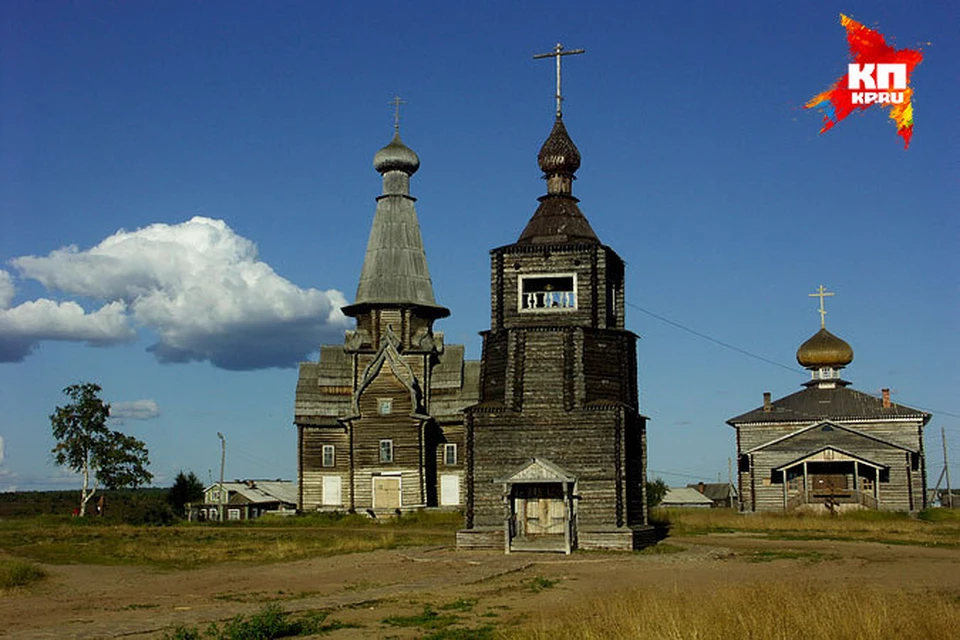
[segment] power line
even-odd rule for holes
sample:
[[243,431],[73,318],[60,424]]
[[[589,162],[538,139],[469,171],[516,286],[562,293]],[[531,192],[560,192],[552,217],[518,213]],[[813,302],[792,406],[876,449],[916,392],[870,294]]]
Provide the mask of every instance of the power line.
[[802,373],[803,370],[780,363],[731,344],[727,343],[695,330],[663,316],[643,308],[629,301],[625,304],[634,308],[650,316],[674,327],[718,345],[731,350],[766,363],[789,371],[793,373]]
[[[680,323],[641,307],[627,300],[625,304],[667,324],[705,340],[760,361],[795,373],[803,373],[803,370],[778,362],[723,341],[688,327]],[[911,402],[912,407],[934,414],[960,418],[960,414],[953,412],[917,405]]]

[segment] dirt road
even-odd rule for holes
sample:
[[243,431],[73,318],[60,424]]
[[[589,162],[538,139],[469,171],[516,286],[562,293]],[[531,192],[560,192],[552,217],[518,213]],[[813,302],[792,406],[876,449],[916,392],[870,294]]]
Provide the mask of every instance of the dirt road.
[[393,616],[414,616],[428,607],[438,615],[456,616],[456,626],[473,629],[519,623],[547,616],[585,598],[627,588],[698,588],[795,576],[843,587],[863,584],[907,590],[937,589],[960,593],[960,550],[851,542],[771,540],[741,535],[714,535],[671,539],[667,542],[684,550],[667,554],[578,553],[568,557],[549,554],[505,554],[492,552],[461,552],[441,547],[383,551],[260,566],[232,565],[185,571],[162,571],[148,568],[69,565],[45,566],[51,578],[29,589],[0,596],[0,636],[18,638],[161,638],[178,624],[203,629],[210,623],[254,613],[272,601],[288,611],[330,610],[329,618],[356,626],[332,631],[329,638],[418,638],[426,633],[420,628],[383,622]]

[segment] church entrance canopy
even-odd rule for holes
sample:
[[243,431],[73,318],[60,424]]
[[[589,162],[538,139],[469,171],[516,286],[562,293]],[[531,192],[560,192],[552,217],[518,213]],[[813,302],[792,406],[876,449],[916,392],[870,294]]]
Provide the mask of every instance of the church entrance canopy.
[[575,516],[573,500],[576,477],[549,461],[535,458],[507,477],[494,481],[502,484],[505,503],[505,551],[545,551],[571,553],[575,538]]

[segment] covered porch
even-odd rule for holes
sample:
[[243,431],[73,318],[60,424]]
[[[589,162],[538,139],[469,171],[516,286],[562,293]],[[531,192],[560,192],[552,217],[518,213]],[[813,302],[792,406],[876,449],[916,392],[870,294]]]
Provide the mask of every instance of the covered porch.
[[813,453],[774,469],[772,481],[782,484],[783,508],[787,512],[805,504],[824,505],[831,511],[838,506],[856,504],[871,509],[879,509],[881,504],[881,484],[889,481],[889,466],[831,447],[826,447]]
[[576,545],[576,518],[574,505],[576,477],[547,460],[534,458],[511,475],[494,481],[503,484],[503,497],[505,509],[504,536],[505,553],[516,551],[540,551],[570,553]]

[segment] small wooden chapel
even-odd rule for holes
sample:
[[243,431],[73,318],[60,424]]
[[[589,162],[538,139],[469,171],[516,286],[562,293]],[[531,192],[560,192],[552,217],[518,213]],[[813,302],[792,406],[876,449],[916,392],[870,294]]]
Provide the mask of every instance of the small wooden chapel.
[[736,432],[740,509],[747,512],[809,510],[834,512],[857,509],[916,511],[926,507],[926,473],[922,431],[932,415],[892,401],[889,389],[883,389],[879,397],[855,390],[840,372],[853,361],[853,348],[844,340],[825,329],[824,297],[834,296],[822,286],[811,296],[820,297],[821,329],[797,348],[796,361],[812,373],[802,390],[775,400],[765,391],[762,406],[726,421]]

